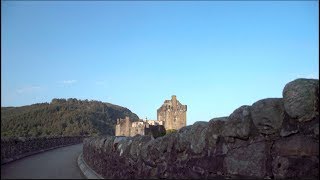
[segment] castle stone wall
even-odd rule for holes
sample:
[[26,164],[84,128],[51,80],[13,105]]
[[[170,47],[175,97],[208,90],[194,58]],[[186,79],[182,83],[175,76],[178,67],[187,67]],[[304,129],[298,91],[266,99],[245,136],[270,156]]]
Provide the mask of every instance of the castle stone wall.
[[[159,124],[155,121],[144,121],[140,120],[140,121],[131,122],[129,118],[127,117],[124,119],[119,119],[117,120],[117,124],[115,128],[116,129],[115,134],[117,136],[126,136],[145,135],[150,135],[156,138],[157,137],[165,134],[165,130],[164,126]],[[150,122],[151,122],[151,124],[147,123]]]
[[130,130],[130,136],[134,136],[138,134],[143,135],[145,135],[145,124],[142,122],[133,122]]
[[130,132],[132,126],[132,122],[130,121],[129,117],[125,117],[125,119],[118,119],[117,122],[115,129],[115,135],[118,136],[130,136],[131,133]]
[[164,104],[157,110],[157,120],[159,121],[163,121],[166,130],[171,129],[175,129],[177,130],[185,126],[186,126],[186,116],[187,106],[185,105],[183,105],[177,100],[175,95],[173,95],[171,100],[165,100]]

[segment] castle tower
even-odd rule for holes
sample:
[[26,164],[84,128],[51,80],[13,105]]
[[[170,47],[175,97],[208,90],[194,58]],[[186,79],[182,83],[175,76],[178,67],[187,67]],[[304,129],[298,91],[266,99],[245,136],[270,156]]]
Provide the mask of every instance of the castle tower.
[[115,127],[115,135],[118,136],[128,136],[130,135],[130,131],[132,124],[132,123],[129,118],[129,117],[126,116],[125,119],[117,119],[117,123]]
[[166,130],[171,129],[175,129],[177,130],[185,126],[186,126],[186,115],[187,107],[186,105],[182,105],[177,99],[175,95],[172,95],[171,100],[165,100],[163,105],[157,110],[157,120],[159,121],[163,121]]
[[177,102],[176,95],[172,95],[171,99],[173,107],[176,108],[177,104]]

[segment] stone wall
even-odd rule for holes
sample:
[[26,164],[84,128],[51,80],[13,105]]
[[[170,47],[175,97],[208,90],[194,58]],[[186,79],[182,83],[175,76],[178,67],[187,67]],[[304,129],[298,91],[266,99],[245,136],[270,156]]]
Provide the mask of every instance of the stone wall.
[[84,159],[90,167],[105,178],[119,178],[123,179],[132,178],[159,178],[180,179],[224,178],[228,179],[239,178],[260,178],[275,179],[292,178],[319,179],[319,110],[318,106],[319,98],[319,81],[310,79],[298,79],[287,84],[283,91],[283,98],[271,98],[259,100],[250,106],[242,106],[235,110],[229,117],[215,118],[207,122],[199,121],[190,126],[183,127],[177,132],[155,139],[150,136],[120,137],[113,136],[89,138],[84,140],[83,153]]
[[81,143],[83,142],[84,136],[78,136],[74,137],[52,137],[30,138],[1,138],[1,164],[7,163],[35,153],[47,150],[57,147]]
[[130,131],[130,136],[134,136],[138,134],[143,135],[145,135],[145,128],[146,128],[148,124],[147,124],[143,122],[134,122],[131,124]]
[[[138,134],[141,135],[151,135],[156,138],[157,137],[161,136],[166,133],[164,126],[156,122],[158,121],[145,121],[141,120],[133,122],[130,121],[129,117],[124,118],[126,119],[118,119],[115,128],[115,135],[118,136],[130,136],[132,137]],[[149,122],[150,122],[155,125],[150,125]]]

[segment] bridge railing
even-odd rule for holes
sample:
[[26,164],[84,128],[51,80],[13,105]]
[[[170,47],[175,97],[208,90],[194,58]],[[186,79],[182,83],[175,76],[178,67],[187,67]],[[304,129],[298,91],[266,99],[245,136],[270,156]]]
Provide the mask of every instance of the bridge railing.
[[84,138],[89,137],[87,136],[56,136],[52,137],[48,137],[26,138],[22,137],[12,138],[1,138],[1,164],[4,164],[24,157],[41,152],[63,146],[81,143],[81,141],[82,143]]

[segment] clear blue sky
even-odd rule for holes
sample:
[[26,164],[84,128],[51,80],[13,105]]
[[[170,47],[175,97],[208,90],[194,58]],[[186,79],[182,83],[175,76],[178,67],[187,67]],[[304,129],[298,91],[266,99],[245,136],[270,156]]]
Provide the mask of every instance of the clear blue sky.
[[282,90],[286,83],[300,77],[318,78],[319,74],[319,36],[318,1],[248,2],[223,1],[219,2],[182,2],[150,1],[132,2],[96,1],[54,2],[50,1],[34,2],[8,2],[1,1],[1,106],[20,106],[43,102],[49,102],[54,98],[74,98],[104,101],[127,107],[141,118],[156,119],[156,111],[166,99],[170,99],[174,93],[182,104],[188,105],[187,124],[192,124],[196,121],[207,121],[214,117],[227,116],[242,105],[250,105],[260,99],[272,97],[282,97]]

